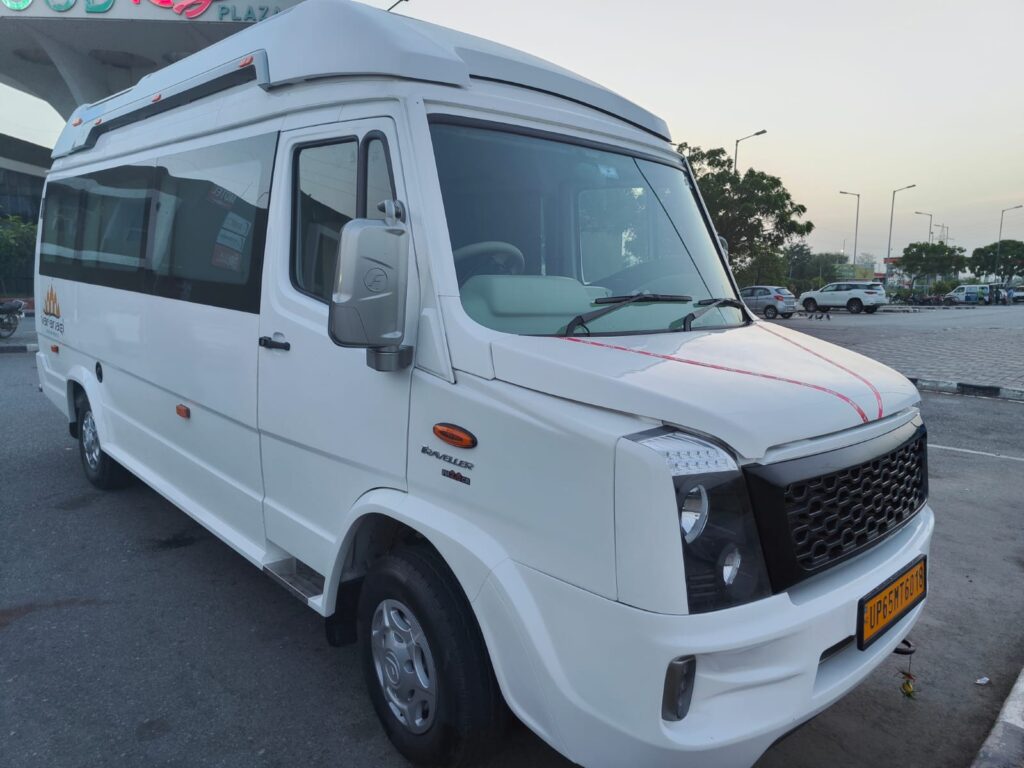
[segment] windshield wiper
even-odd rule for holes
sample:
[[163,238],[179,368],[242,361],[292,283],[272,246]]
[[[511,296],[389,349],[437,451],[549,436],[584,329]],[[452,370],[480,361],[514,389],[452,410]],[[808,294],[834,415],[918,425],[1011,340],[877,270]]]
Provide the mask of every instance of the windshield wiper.
[[695,305],[703,307],[699,312],[690,312],[685,317],[670,324],[670,328],[674,330],[679,328],[681,325],[684,332],[689,332],[693,322],[711,310],[721,306],[730,307],[742,310],[745,305],[735,299],[729,298],[710,298],[698,301]]
[[[581,326],[586,328],[588,323],[625,306],[637,302],[691,302],[693,297],[684,295],[644,293],[637,293],[629,295],[601,297],[595,299],[594,303],[610,305],[599,309],[577,315],[559,333],[564,336],[569,336],[576,328]],[[587,328],[588,335],[591,332]]]

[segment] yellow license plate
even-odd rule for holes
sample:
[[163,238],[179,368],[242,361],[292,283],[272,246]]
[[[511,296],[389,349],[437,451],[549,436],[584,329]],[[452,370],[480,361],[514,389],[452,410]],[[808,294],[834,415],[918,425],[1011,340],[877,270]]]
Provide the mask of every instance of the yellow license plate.
[[925,598],[927,590],[927,574],[926,557],[923,555],[913,563],[870,594],[859,601],[857,634],[858,648],[862,651],[869,646]]

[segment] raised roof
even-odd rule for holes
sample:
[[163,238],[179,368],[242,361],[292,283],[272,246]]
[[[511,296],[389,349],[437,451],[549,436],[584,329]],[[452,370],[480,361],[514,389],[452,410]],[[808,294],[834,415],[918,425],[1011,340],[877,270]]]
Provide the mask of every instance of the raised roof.
[[110,129],[110,117],[116,116],[121,124],[134,112],[154,112],[152,96],[196,89],[203,96],[203,81],[217,79],[226,84],[235,82],[223,74],[245,56],[260,52],[253,77],[265,88],[326,77],[386,76],[468,88],[473,78],[503,82],[554,94],[608,113],[665,139],[670,139],[668,128],[660,118],[599,85],[534,56],[457,31],[383,11],[349,0],[307,0],[141,79],[134,87],[99,102],[77,108],[55,148],[54,158],[91,145],[100,125]]

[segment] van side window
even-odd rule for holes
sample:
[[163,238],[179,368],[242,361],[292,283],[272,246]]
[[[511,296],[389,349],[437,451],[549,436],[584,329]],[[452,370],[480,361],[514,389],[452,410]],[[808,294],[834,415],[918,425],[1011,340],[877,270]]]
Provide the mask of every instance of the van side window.
[[157,294],[164,296],[213,304],[229,296],[235,296],[234,304],[243,302],[247,293],[255,293],[258,310],[258,284],[250,288],[255,266],[258,275],[262,252],[254,260],[254,245],[258,242],[261,250],[264,239],[256,233],[266,229],[267,188],[258,182],[264,174],[261,139],[224,144],[160,158],[157,164],[157,203],[153,231],[153,270]]
[[295,215],[291,267],[292,282],[297,289],[321,301],[328,302],[332,291],[342,228],[354,218],[383,219],[384,215],[377,207],[380,202],[394,198],[393,183],[386,142],[381,134],[369,133],[361,144],[354,138],[298,148],[295,162]]
[[342,227],[358,215],[358,141],[354,138],[343,141],[301,148],[297,154],[295,166],[295,221],[291,270],[293,282],[299,290],[323,301],[328,302],[332,288]]
[[261,278],[271,177],[277,134],[268,134],[164,156],[152,164],[120,166],[49,182],[45,191],[39,274],[252,313],[259,312]]

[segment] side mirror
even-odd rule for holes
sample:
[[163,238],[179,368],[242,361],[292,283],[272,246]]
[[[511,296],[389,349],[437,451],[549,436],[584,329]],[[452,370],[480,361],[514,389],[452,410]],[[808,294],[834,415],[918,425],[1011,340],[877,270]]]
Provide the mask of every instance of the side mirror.
[[724,254],[728,261],[729,255],[729,246],[727,241],[722,235],[718,235],[718,240]]
[[347,347],[367,349],[367,366],[379,371],[395,371],[409,366],[412,361],[412,346],[403,346],[408,272],[409,236],[401,204],[394,201],[384,203],[385,221],[358,219],[345,224],[342,232],[329,317],[329,335],[336,344]]

